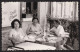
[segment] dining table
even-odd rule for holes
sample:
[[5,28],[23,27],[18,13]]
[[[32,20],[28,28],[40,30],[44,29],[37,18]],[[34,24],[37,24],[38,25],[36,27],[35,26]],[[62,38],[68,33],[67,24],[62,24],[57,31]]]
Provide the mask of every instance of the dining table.
[[[15,47],[13,49],[9,48],[7,49],[9,50],[56,50],[56,47],[47,45],[37,43],[31,42],[25,42],[15,45]],[[16,48],[17,48],[18,49],[16,49]],[[22,48],[23,49],[21,49],[21,48]]]

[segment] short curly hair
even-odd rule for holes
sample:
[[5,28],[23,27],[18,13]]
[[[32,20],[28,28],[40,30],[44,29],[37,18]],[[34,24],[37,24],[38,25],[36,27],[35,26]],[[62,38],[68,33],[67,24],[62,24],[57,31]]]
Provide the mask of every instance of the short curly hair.
[[16,22],[16,20],[19,24],[19,28],[21,28],[21,24],[19,20],[18,19],[14,19],[11,23],[11,27],[14,28],[14,22]]

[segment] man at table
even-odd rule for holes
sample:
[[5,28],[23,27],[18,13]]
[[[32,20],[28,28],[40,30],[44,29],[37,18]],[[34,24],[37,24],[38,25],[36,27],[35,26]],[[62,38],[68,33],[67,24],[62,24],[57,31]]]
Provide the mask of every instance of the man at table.
[[64,37],[69,37],[69,33],[65,32],[63,26],[61,25],[60,24],[58,20],[55,20],[54,22],[54,26],[50,31],[55,33],[57,37],[59,37],[61,38],[57,40],[61,40],[60,39],[63,41],[59,44],[58,45],[59,49],[62,49],[60,48],[64,49],[63,45],[66,43],[67,39]]

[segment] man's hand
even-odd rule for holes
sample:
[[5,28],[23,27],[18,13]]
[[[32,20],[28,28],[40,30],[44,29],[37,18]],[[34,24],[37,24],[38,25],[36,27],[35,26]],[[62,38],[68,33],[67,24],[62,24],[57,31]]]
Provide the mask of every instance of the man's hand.
[[50,32],[55,32],[56,31],[56,27],[52,27],[54,28],[50,29]]

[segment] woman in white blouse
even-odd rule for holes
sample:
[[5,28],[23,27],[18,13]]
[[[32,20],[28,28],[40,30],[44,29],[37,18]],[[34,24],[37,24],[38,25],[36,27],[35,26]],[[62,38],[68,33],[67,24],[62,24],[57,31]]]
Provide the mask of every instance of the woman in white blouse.
[[27,31],[28,37],[32,40],[30,41],[35,41],[37,39],[41,37],[42,39],[43,33],[42,35],[43,31],[39,23],[38,18],[33,18],[32,20],[32,24],[29,25]]
[[10,41],[11,39],[13,43],[16,44],[22,42],[26,41],[25,40],[24,37],[28,38],[27,37],[25,33],[24,33],[21,27],[21,24],[19,20],[18,19],[14,19],[11,24],[12,29],[11,30],[9,35]]

